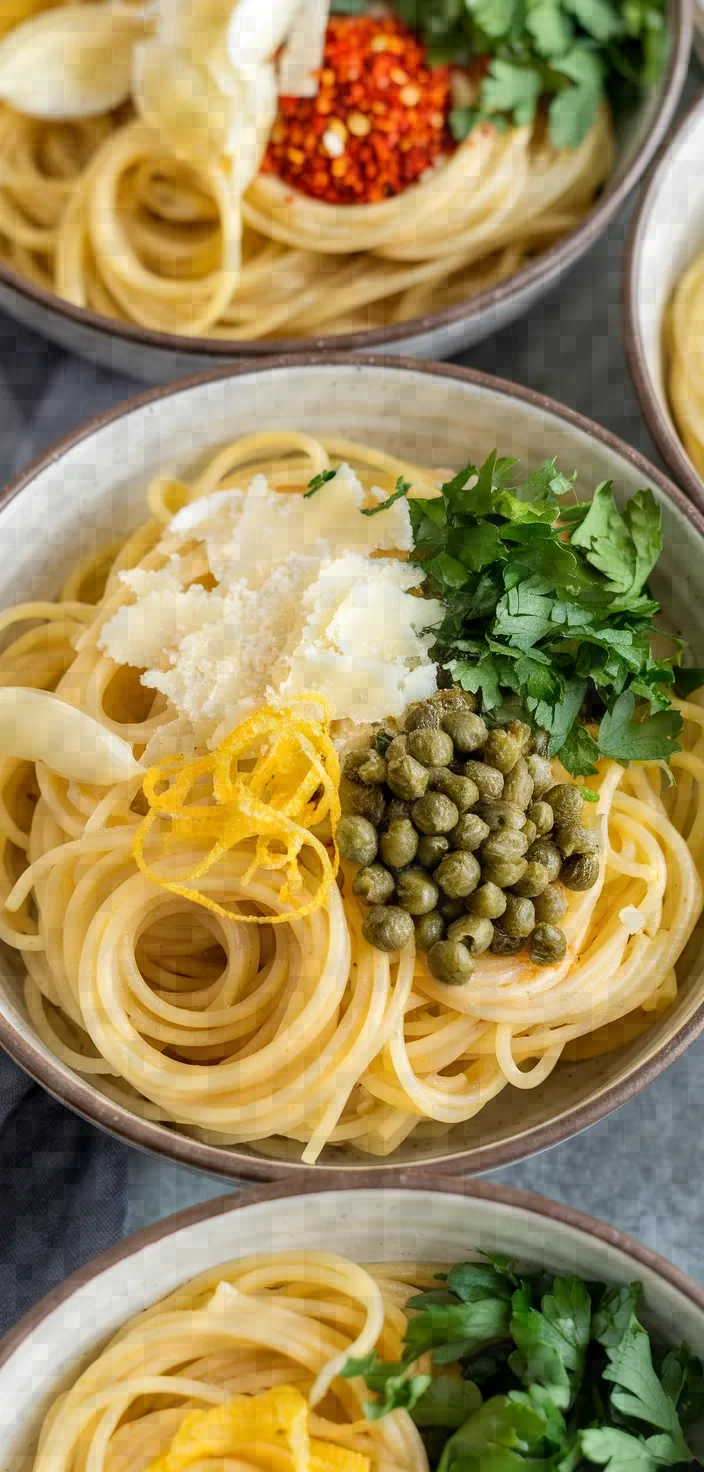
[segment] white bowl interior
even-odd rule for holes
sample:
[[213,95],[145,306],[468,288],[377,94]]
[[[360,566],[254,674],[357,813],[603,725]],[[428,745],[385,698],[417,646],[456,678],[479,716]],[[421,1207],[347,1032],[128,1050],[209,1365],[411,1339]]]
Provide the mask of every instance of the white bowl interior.
[[[207,451],[240,434],[269,427],[342,434],[427,464],[458,465],[486,456],[496,445],[531,469],[553,453],[567,473],[577,468],[582,495],[589,495],[599,481],[612,478],[622,498],[630,496],[643,484],[643,474],[616,450],[553,412],[512,396],[509,390],[408,367],[343,363],[301,366],[286,364],[180,389],[108,422],[43,466],[18,495],[0,510],[0,607],[28,598],[54,595],[74,563],[145,519],[145,485],[159,468],[186,473]],[[534,1132],[555,1121],[565,1136],[580,1125],[568,1122],[585,1103],[595,1106],[612,1084],[623,1084],[689,1021],[704,997],[704,966],[694,945],[680,971],[681,990],[674,1006],[639,1040],[596,1061],[561,1065],[544,1085],[519,1095],[508,1087],[479,1116],[436,1142],[409,1140],[394,1154],[393,1165],[446,1160],[462,1152],[513,1141],[512,1159],[537,1149]],[[704,656],[704,608],[699,597],[702,544],[700,534],[677,506],[663,497],[654,486],[663,506],[665,548],[658,574],[658,589],[672,628],[685,633],[697,656]],[[75,1076],[49,1053],[29,1021],[22,995],[22,969],[16,954],[0,953],[0,1014],[33,1052],[41,1077],[60,1098]],[[92,1116],[99,1097],[100,1121],[120,1133],[134,1123],[124,1109],[110,1103],[83,1084],[78,1107]],[[168,1154],[173,1152],[174,1133],[166,1126],[148,1125],[140,1141]],[[237,1174],[228,1151],[202,1146],[201,1167]],[[320,1163],[359,1167],[376,1163],[335,1146],[326,1148]],[[261,1163],[298,1159],[300,1152],[282,1142],[263,1155],[254,1150],[244,1152]]]
[[[682,274],[704,248],[704,171],[701,164],[704,151],[704,103],[704,99],[690,115],[667,156],[659,166],[651,181],[640,228],[640,247],[634,265],[633,299],[646,369],[654,392],[675,438],[680,439],[671,414],[665,380],[665,369],[662,338],[664,314],[676,284]],[[688,459],[685,449],[681,445],[682,455]]]
[[167,1237],[137,1249],[84,1283],[39,1323],[0,1369],[1,1472],[27,1472],[40,1424],[55,1395],[71,1384],[82,1369],[124,1322],[195,1275],[217,1264],[252,1253],[299,1249],[331,1249],[358,1261],[429,1260],[456,1262],[475,1255],[478,1249],[508,1253],[529,1264],[598,1281],[643,1283],[648,1325],[668,1341],[686,1338],[696,1353],[704,1354],[704,1313],[679,1289],[621,1249],[577,1228],[523,1207],[435,1191],[394,1188],[332,1191],[246,1205],[174,1230]]

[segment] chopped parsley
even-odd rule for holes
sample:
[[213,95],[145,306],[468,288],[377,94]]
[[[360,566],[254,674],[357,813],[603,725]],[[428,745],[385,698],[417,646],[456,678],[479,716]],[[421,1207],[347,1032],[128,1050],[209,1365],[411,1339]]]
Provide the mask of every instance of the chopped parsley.
[[[401,1361],[387,1364],[374,1352],[362,1359],[348,1360],[342,1375],[363,1378],[374,1399],[365,1402],[366,1417],[372,1421],[400,1408],[410,1413],[424,1440],[433,1472],[573,1472],[590,1464],[614,1472],[657,1472],[660,1468],[683,1467],[695,1461],[684,1430],[704,1414],[704,1370],[686,1343],[666,1352],[655,1346],[637,1316],[641,1291],[639,1283],[621,1288],[538,1272],[521,1272],[507,1259],[496,1254],[484,1262],[459,1264],[438,1278],[439,1289],[412,1297]],[[432,1373],[416,1373],[416,1360],[429,1350],[432,1364],[451,1368]]]
[[329,469],[319,473],[308,482],[308,487],[304,494],[304,499],[308,499],[336,476],[337,469]]
[[[667,658],[656,657],[652,645],[659,606],[650,593],[648,582],[662,549],[661,513],[651,490],[640,490],[620,511],[610,481],[598,485],[590,502],[576,502],[573,477],[565,478],[552,458],[522,480],[515,459],[499,458],[495,450],[480,468],[470,464],[442,486],[438,499],[408,501],[415,545],[412,560],[426,572],[425,593],[445,604],[445,615],[435,634],[433,654],[455,683],[478,696],[482,712],[492,725],[520,716],[549,734],[549,756],[558,756],[572,776],[592,776],[601,755],[623,762],[668,759],[676,751],[683,720],[670,702],[673,688],[693,689],[704,681],[704,670],[678,669],[684,643],[675,635],[666,635],[674,649]],[[400,481],[387,506],[402,493]]]

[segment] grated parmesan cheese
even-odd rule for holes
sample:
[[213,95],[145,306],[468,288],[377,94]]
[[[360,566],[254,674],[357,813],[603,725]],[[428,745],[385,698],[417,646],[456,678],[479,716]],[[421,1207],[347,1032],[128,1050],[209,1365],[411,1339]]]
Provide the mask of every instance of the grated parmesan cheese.
[[[336,718],[368,722],[400,714],[410,700],[425,698],[436,690],[435,667],[428,655],[444,606],[415,596],[423,573],[397,557],[374,557],[373,553],[411,550],[413,543],[408,507],[403,499],[376,517],[361,516],[366,494],[352,470],[346,464],[310,498],[273,492],[262,475],[255,476],[248,491],[220,491],[184,507],[170,522],[161,545],[167,560],[159,571],[136,569],[119,575],[132,597],[104,626],[99,645],[116,663],[142,668],[142,683],[166,696],[175,716],[186,720],[201,739],[213,745],[248,713],[266,701],[312,689],[327,696]],[[194,548],[201,547],[216,585],[210,590],[189,581],[188,565]],[[381,502],[386,493],[375,487],[370,498]]]

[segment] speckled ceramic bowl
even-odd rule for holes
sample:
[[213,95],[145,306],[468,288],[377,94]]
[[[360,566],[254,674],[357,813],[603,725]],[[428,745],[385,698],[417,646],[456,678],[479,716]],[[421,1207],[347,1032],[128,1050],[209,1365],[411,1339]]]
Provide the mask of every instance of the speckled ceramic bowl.
[[[459,465],[485,457],[496,445],[531,469],[553,453],[568,472],[576,467],[585,490],[611,478],[622,497],[651,484],[664,512],[665,551],[658,568],[657,588],[672,628],[686,632],[699,663],[704,662],[704,608],[700,597],[704,518],[668,480],[632,449],[573,412],[526,389],[464,370],[397,359],[351,359],[344,355],[311,355],[304,361],[289,357],[154,391],[91,422],[59,444],[6,489],[0,500],[0,608],[32,596],[53,595],[76,560],[143,521],[145,485],[164,464],[185,475],[205,452],[238,435],[260,429],[291,428],[338,434],[386,448],[421,464]],[[704,1028],[704,954],[696,937],[679,967],[680,989],[675,1005],[635,1042],[595,1061],[561,1065],[541,1087],[519,1093],[508,1087],[474,1119],[431,1143],[410,1138],[387,1160],[374,1162],[344,1147],[326,1147],[317,1168],[381,1172],[414,1164],[475,1171],[497,1167],[565,1139],[617,1107],[661,1072]],[[0,1043],[23,1067],[72,1108],[123,1139],[182,1163],[223,1176],[265,1178],[303,1168],[285,1142],[265,1156],[253,1147],[225,1148],[194,1140],[176,1128],[146,1121],[101,1095],[48,1052],[27,1015],[22,992],[22,970],[17,953],[0,953]]]
[[624,331],[628,362],[644,418],[664,458],[679,484],[704,507],[704,482],[686,452],[673,420],[666,391],[662,319],[679,278],[704,247],[704,92],[686,114],[656,162],[632,222],[624,267]]
[[704,1355],[704,1291],[671,1264],[623,1233],[568,1207],[524,1192],[479,1183],[449,1182],[418,1175],[389,1189],[370,1189],[370,1181],[333,1181],[328,1188],[308,1179],[295,1186],[277,1186],[220,1199],[168,1219],[128,1239],[74,1275],[34,1309],[0,1345],[0,1429],[3,1472],[30,1472],[40,1424],[56,1395],[69,1386],[125,1322],[197,1274],[230,1258],[289,1248],[335,1250],[359,1262],[405,1260],[461,1261],[480,1249],[502,1252],[555,1271],[613,1283],[641,1282],[644,1290],[643,1311],[648,1327],[666,1342],[687,1340],[695,1352]]
[[222,341],[165,334],[121,323],[65,303],[0,262],[0,307],[19,321],[74,352],[132,378],[155,383],[234,362],[257,363],[274,351],[304,353],[330,345],[334,350],[411,353],[430,358],[448,357],[486,338],[529,310],[581,257],[611,221],[647,167],[666,132],[684,84],[692,37],[692,0],[667,0],[669,51],[662,75],[634,112],[618,126],[615,169],[597,201],[576,230],[531,261],[508,280],[458,305],[389,327],[341,335],[333,339],[296,338],[257,342]]

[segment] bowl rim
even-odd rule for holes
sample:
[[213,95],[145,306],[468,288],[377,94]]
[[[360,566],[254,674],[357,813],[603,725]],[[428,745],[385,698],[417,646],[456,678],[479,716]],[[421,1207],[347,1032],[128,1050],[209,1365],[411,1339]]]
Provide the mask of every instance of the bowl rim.
[[704,113],[704,94],[700,91],[658,153],[631,220],[626,241],[622,279],[622,330],[627,364],[644,420],[669,469],[700,509],[704,509],[704,483],[689,457],[662,402],[654,383],[645,352],[638,300],[637,283],[641,256],[655,196],[684,138]]
[[[95,1091],[88,1081],[73,1074],[66,1078],[53,1058],[48,1060],[0,1012],[0,1045],[27,1074],[73,1112],[131,1146],[225,1180],[268,1181],[297,1180],[311,1172],[320,1180],[374,1177],[377,1182],[393,1182],[409,1174],[477,1174],[514,1163],[568,1139],[617,1110],[673,1064],[704,1031],[704,999],[688,1019],[652,1056],[642,1061],[628,1077],[607,1086],[599,1095],[522,1134],[493,1144],[464,1149],[411,1166],[386,1161],[308,1166],[297,1160],[277,1161],[250,1156],[243,1147],[210,1145],[131,1112]],[[236,364],[149,389],[96,414],[48,447],[0,491],[0,513],[41,473],[61,461],[65,454],[106,426],[158,402],[213,383],[276,371],[342,367],[367,368],[396,374],[411,373],[463,382],[518,400],[544,414],[549,413],[615,452],[643,475],[645,484],[656,484],[665,498],[674,503],[704,542],[704,512],[640,452],[609,431],[568,406],[526,386],[473,369],[404,356],[350,355],[340,352],[313,352],[303,355],[278,355],[258,364]]]
[[[80,1290],[110,1268],[176,1232],[254,1205],[337,1191],[380,1190],[376,1176],[369,1172],[360,1178],[333,1172],[330,1179],[322,1179],[310,1169],[304,1177],[226,1194],[182,1210],[122,1238],[119,1242],[77,1269],[29,1309],[0,1341],[0,1371],[39,1329],[45,1319]],[[625,1231],[570,1205],[517,1187],[476,1180],[447,1178],[427,1171],[404,1170],[391,1189],[424,1190],[440,1196],[450,1195],[492,1202],[515,1211],[527,1211],[593,1237],[628,1256],[675,1288],[704,1315],[704,1288],[672,1262]]]
[[654,86],[661,98],[642,144],[616,188],[606,189],[576,229],[499,284],[453,306],[388,326],[328,337],[266,339],[249,341],[172,334],[131,324],[64,301],[54,293],[26,279],[0,260],[0,285],[76,326],[88,328],[108,339],[113,337],[133,346],[211,359],[214,366],[220,361],[238,358],[260,360],[277,353],[302,353],[334,343],[334,350],[349,352],[383,350],[387,345],[482,316],[529,291],[546,276],[549,283],[578,259],[607,227],[648,167],[668,129],[684,86],[693,38],[693,0],[668,0],[668,22],[673,41],[664,71]]

